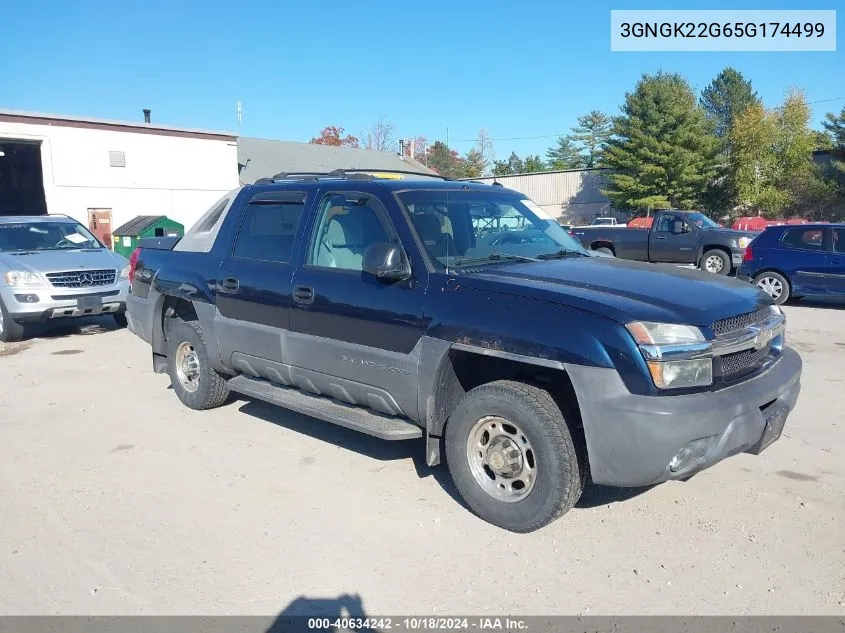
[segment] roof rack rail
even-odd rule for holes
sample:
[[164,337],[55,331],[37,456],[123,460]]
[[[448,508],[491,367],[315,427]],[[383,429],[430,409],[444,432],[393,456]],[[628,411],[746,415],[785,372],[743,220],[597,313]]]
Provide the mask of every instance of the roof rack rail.
[[409,170],[381,169],[351,168],[347,169],[339,169],[328,172],[281,172],[274,175],[256,180],[254,184],[270,184],[284,180],[294,180],[313,181],[323,179],[374,180],[379,177],[373,174],[401,174],[431,178],[448,179],[437,174],[426,174]]

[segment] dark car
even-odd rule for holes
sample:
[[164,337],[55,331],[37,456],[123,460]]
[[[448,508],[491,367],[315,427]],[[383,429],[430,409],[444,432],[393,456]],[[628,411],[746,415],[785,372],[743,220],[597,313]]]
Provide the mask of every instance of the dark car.
[[591,255],[540,207],[516,191],[488,185],[436,180],[394,180],[349,173],[308,177],[281,176],[237,189],[212,208],[177,242],[162,240],[136,250],[131,259],[130,330],[151,344],[153,370],[169,374],[175,395],[189,408],[206,409],[222,405],[231,391],[271,403],[386,440],[419,439],[428,466],[440,464],[442,444],[455,486],[472,510],[494,524],[519,532],[535,530],[567,512],[577,502],[589,473],[593,482],[619,486],[643,486],[671,479],[682,480],[738,452],[758,453],[778,438],[800,392],[801,359],[785,344],[785,315],[763,292],[736,279]]
[[692,264],[709,273],[728,275],[740,264],[744,250],[754,237],[754,233],[723,228],[707,216],[697,212],[675,211],[656,211],[650,227],[637,227],[601,226],[577,227],[571,232],[587,248],[612,254],[619,258],[658,263]]
[[767,228],[753,240],[745,252],[742,264],[737,273],[738,278],[750,281],[770,295],[776,304],[781,304],[792,298],[797,298],[807,295],[834,295],[845,296],[845,224],[805,224],[773,226]]

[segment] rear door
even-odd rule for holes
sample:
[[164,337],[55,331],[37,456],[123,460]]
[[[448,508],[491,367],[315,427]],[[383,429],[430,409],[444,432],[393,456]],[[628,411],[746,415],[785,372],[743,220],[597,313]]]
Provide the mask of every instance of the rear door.
[[783,268],[790,278],[793,295],[812,294],[826,294],[828,290],[827,270],[829,253],[827,244],[830,240],[824,236],[828,231],[818,228],[806,228],[798,226],[785,230],[780,241],[780,248],[782,252],[778,259],[782,262]]
[[828,292],[834,294],[845,295],[845,228],[832,228],[831,231],[832,240],[831,249],[827,256],[827,262],[826,271],[828,284]]
[[679,213],[661,213],[651,231],[649,237],[649,261],[656,262],[681,263],[695,263],[698,255],[698,230]]
[[303,217],[308,200],[304,192],[258,192],[248,202],[233,233],[235,237],[221,261],[216,280],[217,329],[221,356],[224,363],[241,371],[270,377],[277,369],[274,364],[284,362],[283,341],[290,324],[291,281],[295,267],[293,262],[299,243]]

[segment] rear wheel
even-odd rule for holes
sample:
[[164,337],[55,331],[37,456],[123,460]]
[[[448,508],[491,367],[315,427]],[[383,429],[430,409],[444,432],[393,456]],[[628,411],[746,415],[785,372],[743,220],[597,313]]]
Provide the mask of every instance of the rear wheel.
[[789,283],[785,277],[779,273],[772,271],[766,271],[755,276],[754,281],[756,286],[768,294],[777,305],[785,303],[790,297],[790,288]]
[[731,260],[728,254],[723,251],[717,249],[713,249],[704,253],[701,260],[700,268],[705,271],[715,274],[728,275],[731,271]]
[[1,299],[0,302],[0,341],[5,342],[17,342],[23,339],[25,332],[24,326],[11,318]]
[[190,408],[197,410],[214,408],[222,405],[228,397],[229,391],[227,383],[211,366],[204,339],[202,329],[196,321],[174,320],[167,332],[168,371],[174,391],[181,402]]
[[466,395],[450,418],[446,428],[446,453],[449,469],[458,491],[469,506],[479,517],[495,525],[516,532],[530,532],[541,528],[564,514],[574,506],[583,491],[585,477],[569,428],[560,409],[547,391],[527,384],[511,381],[497,381],[473,389]]

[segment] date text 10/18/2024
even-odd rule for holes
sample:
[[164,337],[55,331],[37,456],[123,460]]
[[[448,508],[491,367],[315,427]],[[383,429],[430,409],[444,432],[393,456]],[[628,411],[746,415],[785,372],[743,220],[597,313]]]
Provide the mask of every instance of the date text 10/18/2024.
[[316,631],[325,630],[366,630],[379,631],[398,630],[421,631],[457,631],[466,630],[489,631],[527,631],[527,623],[523,619],[508,617],[485,617],[471,618],[465,617],[361,617],[319,618],[308,618],[307,624],[308,629]]

